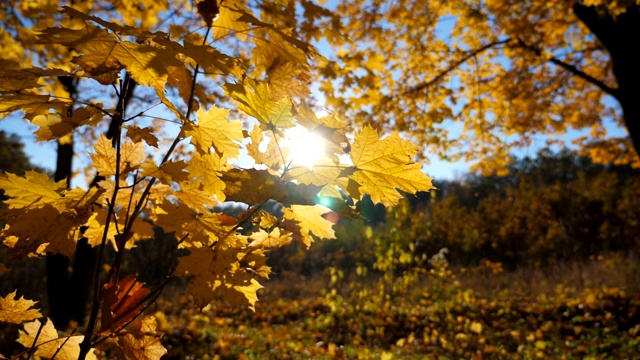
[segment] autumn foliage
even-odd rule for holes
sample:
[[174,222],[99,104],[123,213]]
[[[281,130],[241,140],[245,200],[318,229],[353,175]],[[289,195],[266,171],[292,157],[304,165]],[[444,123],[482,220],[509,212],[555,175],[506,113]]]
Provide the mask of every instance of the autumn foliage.
[[[10,260],[57,254],[72,257],[80,240],[98,249],[91,310],[86,328],[72,328],[69,336],[59,337],[51,321],[40,316],[33,303],[11,294],[3,296],[0,320],[23,324],[18,341],[25,346],[25,352],[47,358],[66,359],[96,358],[94,347],[115,336],[119,353],[128,359],[157,359],[167,351],[159,343],[154,318],[137,318],[172,278],[188,278],[187,292],[201,309],[220,295],[232,306],[255,308],[261,278],[269,277],[266,252],[294,241],[308,248],[315,239],[334,239],[333,223],[322,217],[332,210],[316,203],[317,196],[330,197],[345,216],[352,212],[346,197],[358,200],[368,193],[373,200],[388,206],[397,204],[402,194],[430,190],[431,182],[414,160],[419,148],[396,134],[382,137],[371,127],[347,133],[346,122],[336,115],[317,116],[303,100],[308,95],[310,59],[322,60],[310,44],[280,24],[277,14],[286,13],[287,3],[271,3],[259,18],[240,1],[200,2],[197,7],[200,16],[181,26],[172,24],[168,32],[156,30],[136,8],[91,9],[84,3],[75,6],[30,8],[24,3],[10,3],[14,12],[5,13],[6,21],[23,36],[12,45],[41,64],[2,58],[0,112],[3,116],[18,111],[36,127],[38,140],[69,143],[82,132],[91,145],[86,173],[91,186],[68,188],[68,179],[54,182],[45,174],[29,170],[23,177],[8,173],[0,175],[0,186],[7,197],[2,241]],[[139,281],[136,271],[145,272],[145,263],[127,273],[122,264],[130,250],[144,242],[158,241],[154,228],[173,234],[176,241],[171,251],[180,257],[170,276],[151,287]],[[321,138],[326,151],[311,167],[297,164],[286,152],[287,129],[298,127]],[[23,27],[16,12],[54,11],[61,13],[30,29]],[[214,207],[226,201],[242,202],[249,207],[236,218],[214,211]],[[251,54],[233,52],[234,41],[253,49]],[[195,15],[186,1],[176,12]],[[156,14],[168,9],[163,5],[148,10]],[[174,130],[163,128],[162,123],[173,123]],[[150,110],[163,107],[160,116]]]
[[[637,154],[640,150],[640,112],[637,104],[638,56],[633,49],[639,46],[637,38],[629,35],[639,33],[640,3],[636,0],[619,1],[603,0],[546,2],[537,0],[518,1],[502,0],[478,1],[397,0],[339,1],[335,10],[343,22],[328,22],[334,31],[346,37],[326,37],[339,49],[329,62],[321,65],[323,78],[321,87],[333,108],[339,109],[359,123],[370,124],[376,128],[401,130],[428,148],[426,156],[438,155],[447,159],[463,159],[473,164],[473,168],[486,174],[506,174],[506,165],[513,161],[512,149],[566,142],[566,133],[577,133],[572,143],[584,155],[604,164],[612,162],[640,165]],[[610,131],[617,126],[627,131]]]

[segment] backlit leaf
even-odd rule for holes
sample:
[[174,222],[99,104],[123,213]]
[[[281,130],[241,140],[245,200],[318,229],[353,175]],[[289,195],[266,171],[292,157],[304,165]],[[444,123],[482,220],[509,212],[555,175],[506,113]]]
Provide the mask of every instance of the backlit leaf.
[[229,110],[218,108],[214,106],[208,111],[198,110],[198,120],[197,124],[189,123],[185,126],[185,136],[192,136],[191,142],[200,154],[207,154],[211,146],[215,147],[216,151],[223,154],[228,158],[237,158],[240,148],[239,144],[244,138],[242,130],[242,122],[234,120],[231,121],[227,120]]
[[360,192],[370,194],[373,203],[381,203],[386,206],[395,205],[402,196],[396,189],[412,194],[418,191],[425,191],[432,188],[431,179],[421,171],[421,165],[413,160],[417,153],[418,148],[410,142],[402,139],[395,133],[380,141],[376,131],[370,127],[365,127],[362,131],[356,134],[351,150],[351,157],[355,172],[348,177],[360,185]]
[[335,234],[333,228],[333,223],[322,217],[331,210],[321,205],[315,205],[311,206],[303,205],[293,205],[289,208],[283,208],[285,219],[289,220],[289,224],[285,227],[293,232],[296,239],[302,242],[305,246],[309,247],[313,241],[313,235],[320,239],[335,239]]
[[[55,355],[55,359],[60,360],[77,360],[80,350],[79,344],[84,340],[84,336],[65,336],[59,337],[57,332],[51,320],[49,318],[40,332],[41,322],[38,320],[24,324],[24,329],[19,332],[18,342],[29,349],[35,341],[36,349],[34,354],[41,357],[49,359]],[[85,359],[94,360],[98,360],[92,349],[87,355]]]
[[29,321],[42,317],[42,314],[36,309],[31,309],[36,303],[35,301],[27,300],[22,297],[19,299],[15,299],[16,291],[6,295],[4,298],[0,297],[0,321],[5,322],[12,322],[10,323],[20,324],[24,322]]
[[28,206],[40,206],[44,204],[50,204],[60,199],[62,190],[66,187],[65,181],[53,182],[46,174],[38,173],[34,171],[27,171],[24,178],[8,173],[4,174],[0,174],[0,189],[5,190],[5,195],[11,198],[4,201],[11,208],[22,208]]

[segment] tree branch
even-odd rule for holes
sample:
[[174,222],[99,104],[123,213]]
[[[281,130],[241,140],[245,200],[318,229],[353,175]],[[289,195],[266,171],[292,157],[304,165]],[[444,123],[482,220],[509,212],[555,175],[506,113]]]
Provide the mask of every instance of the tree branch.
[[404,92],[403,95],[414,94],[432,85],[440,80],[449,73],[457,68],[464,63],[470,59],[483,52],[495,46],[506,44],[514,39],[508,38],[509,39],[498,40],[491,43],[485,45],[477,49],[468,52],[466,56],[450,65],[450,66],[443,71],[438,74],[431,80],[418,85]]
[[[567,63],[552,56],[548,58],[548,61],[568,71],[574,75],[596,86],[608,94],[618,99],[618,93],[617,89],[612,88],[607,85],[603,82],[587,74],[579,69],[575,66]],[[541,50],[534,46],[526,44],[522,39],[517,39],[520,46],[533,52],[538,56],[542,56],[543,55]]]

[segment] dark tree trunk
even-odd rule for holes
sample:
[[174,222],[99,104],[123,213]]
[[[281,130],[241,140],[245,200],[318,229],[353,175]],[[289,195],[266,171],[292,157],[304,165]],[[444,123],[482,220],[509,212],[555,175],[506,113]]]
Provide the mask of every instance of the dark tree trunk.
[[625,13],[614,17],[605,11],[600,11],[597,7],[585,6],[580,3],[575,3],[573,9],[575,14],[599,40],[610,53],[613,65],[613,73],[617,81],[618,85],[614,95],[621,105],[625,124],[636,152],[640,155],[640,50],[640,6],[636,5],[630,6]]
[[[72,272],[70,270],[71,262],[69,258],[59,254],[49,254],[46,259],[47,283],[47,288],[50,316],[56,327],[60,329],[66,328],[71,320],[75,321],[79,324],[83,324],[94,271],[97,253],[87,244],[86,240],[81,240],[77,246]],[[66,180],[69,188],[72,173],[73,147],[73,141],[63,144],[58,141],[58,146],[55,181]],[[74,99],[77,91],[75,80],[68,77],[61,77],[60,81],[65,87]]]

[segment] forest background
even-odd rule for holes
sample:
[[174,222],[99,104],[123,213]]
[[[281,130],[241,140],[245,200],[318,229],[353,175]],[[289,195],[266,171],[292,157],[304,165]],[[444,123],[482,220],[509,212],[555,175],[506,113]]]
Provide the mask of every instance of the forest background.
[[[154,320],[144,320],[145,331],[132,331],[133,341],[124,330],[129,320],[106,318],[102,309],[100,333],[90,331],[80,347],[82,355],[112,332],[121,356],[157,358],[163,349],[152,334],[158,325],[172,343],[169,356],[261,357],[261,350],[285,358],[311,352],[319,356],[415,356],[445,354],[463,356],[544,356],[566,352],[600,358],[637,353],[636,253],[639,236],[637,153],[637,112],[632,84],[639,71],[630,65],[629,44],[613,41],[633,30],[639,7],[635,2],[578,2],[546,8],[532,2],[521,6],[499,2],[441,5],[426,2],[329,4],[326,9],[310,2],[257,3],[249,12],[242,2],[199,4],[199,16],[182,7],[193,26],[203,22],[233,58],[214,53],[225,91],[195,82],[202,57],[176,43],[69,8],[64,11],[74,21],[97,24],[120,36],[138,37],[138,46],[119,38],[107,40],[126,49],[143,48],[148,40],[162,54],[173,51],[194,59],[191,91],[188,72],[171,72],[168,84],[185,103],[177,108],[163,94],[165,84],[147,78],[125,55],[113,53],[117,60],[96,58],[90,43],[64,28],[45,29],[35,54],[56,62],[68,56],[59,45],[69,48],[85,75],[63,67],[45,70],[20,64],[29,76],[54,80],[36,82],[5,71],[5,78],[23,81],[5,83],[2,112],[21,110],[37,127],[40,140],[58,139],[56,180],[70,179],[73,167],[63,159],[72,131],[101,156],[108,153],[106,140],[96,138],[105,131],[119,155],[119,130],[136,143],[155,142],[137,118],[164,119],[168,115],[150,112],[148,93],[131,96],[139,85],[154,88],[162,103],[183,122],[200,157],[214,144],[217,157],[238,151],[231,143],[197,133],[198,125],[213,120],[198,112],[199,123],[188,119],[194,106],[226,106],[225,96],[240,104],[236,110],[255,119],[244,124],[245,136],[256,146],[262,130],[286,144],[288,122],[323,131],[332,151],[363,154],[364,138],[388,144],[410,158],[466,159],[480,175],[467,175],[452,181],[434,181],[437,191],[419,192],[432,186],[425,176],[416,184],[395,178],[383,192],[369,189],[361,172],[390,175],[358,164],[343,165],[333,182],[347,192],[320,195],[312,200],[336,211],[319,214],[337,225],[295,216],[302,191],[279,200],[292,213],[270,225],[256,224],[271,232],[268,248],[253,232],[237,232],[238,259],[248,256],[245,234],[252,245],[270,249],[268,266],[277,276],[268,321],[243,312],[243,307],[255,307],[255,282],[231,283],[232,289],[245,287],[239,300],[227,291],[220,304],[193,318],[211,325],[162,320],[176,310],[169,302],[138,299],[126,312],[158,307]],[[111,120],[108,129],[89,108],[102,108],[102,104],[83,107],[75,118],[62,101],[41,103],[31,87],[84,104],[81,78],[88,75],[103,84],[119,84],[114,110],[104,111]],[[5,9],[5,36],[13,35],[13,50],[31,51],[32,38],[16,36],[32,25],[23,14],[41,14],[51,9],[17,1]],[[319,171],[291,171],[279,144],[281,162],[272,162],[264,148],[250,150],[241,136],[233,139],[267,166],[266,170],[296,185],[299,180],[316,186]],[[85,322],[84,315],[55,310],[55,301],[37,280],[16,285],[27,297],[51,304],[50,314],[60,331]],[[141,282],[166,277],[166,264],[141,273],[104,283],[121,302],[129,296],[117,288],[145,289]],[[13,176],[3,178],[12,220],[43,213],[36,197],[33,210],[15,189]],[[141,241],[124,261],[116,253],[114,263],[126,273],[139,260],[146,261],[168,249]],[[313,65],[330,115],[316,118],[298,99],[310,95]],[[218,207],[220,221],[246,225],[243,215],[269,209],[262,196],[258,205]],[[268,347],[253,340],[270,322],[303,326],[296,340],[279,332]],[[30,254],[47,255],[46,271],[50,290],[56,268],[68,271],[69,260],[58,261],[49,253],[69,250],[39,242],[49,248],[30,248]],[[144,176],[163,178],[193,196],[207,187],[190,190],[179,172],[145,167]],[[548,137],[556,152],[542,149],[535,158],[514,159],[514,147],[529,148],[536,137]],[[41,356],[50,355],[38,339],[40,330],[24,325],[18,341]],[[123,8],[121,21],[134,19],[140,27],[155,23],[149,7],[141,18],[142,8]],[[340,49],[324,60],[305,41],[321,39]],[[556,146],[566,132],[587,129],[590,134],[576,138],[570,151]],[[538,270],[558,288],[530,292]],[[420,153],[394,135],[383,137],[392,129],[421,145]],[[13,281],[25,280],[18,265],[15,270],[3,293],[10,294]],[[171,36],[189,38],[193,33],[172,23]],[[336,230],[338,240],[321,242],[306,250],[313,237],[331,237]],[[310,295],[310,303],[281,304],[277,301]],[[79,238],[74,268],[87,258]],[[71,274],[70,284],[56,283],[57,289],[80,290]],[[349,118],[349,134],[341,132],[339,117]],[[176,198],[201,212],[201,207],[176,192]],[[175,151],[186,159],[194,149],[186,145]],[[131,101],[139,115],[122,118]],[[243,49],[243,32],[251,32],[255,38]],[[48,330],[47,337],[82,340]],[[85,180],[97,169],[86,159]],[[9,72],[18,70],[14,59],[4,59]],[[237,187],[229,198],[248,200]],[[126,171],[137,171],[139,165],[127,159]],[[32,165],[25,163],[10,170],[18,174]],[[101,205],[113,212],[119,211],[108,199]],[[292,246],[279,248],[292,237],[301,236]],[[273,179],[248,171],[262,183]],[[3,145],[19,150],[14,137]],[[566,277],[552,278],[555,265]],[[194,255],[200,245],[189,242],[188,249]],[[359,191],[339,178],[360,183]],[[3,234],[20,237],[9,225]],[[201,306],[203,292],[191,292]],[[111,176],[110,167],[101,164],[100,171]],[[6,247],[26,252],[5,239]],[[255,274],[267,271],[253,262]],[[240,179],[234,175],[223,180],[229,184]],[[22,159],[19,151],[12,151],[11,159]],[[417,164],[411,161],[402,165],[415,170]],[[219,253],[221,241],[209,246]],[[39,31],[59,20],[51,18]],[[98,14],[116,9],[91,9]],[[185,239],[195,231],[182,229]],[[613,33],[601,32],[605,23]],[[168,234],[156,232],[156,241]],[[291,286],[294,281],[312,286]],[[497,292],[502,296],[487,302]]]

